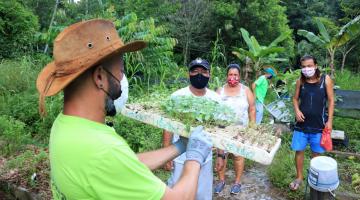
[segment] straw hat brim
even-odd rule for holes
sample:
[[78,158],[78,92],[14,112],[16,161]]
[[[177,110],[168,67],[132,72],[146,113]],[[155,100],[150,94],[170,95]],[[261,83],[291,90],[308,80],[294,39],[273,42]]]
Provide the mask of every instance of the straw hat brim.
[[59,74],[57,70],[59,69],[55,61],[52,62],[46,65],[43,70],[39,73],[36,84],[39,93],[45,96],[52,96],[58,93],[62,90],[75,79],[88,69],[98,64],[102,61],[114,55],[127,52],[131,52],[140,50],[146,47],[146,43],[143,41],[134,41],[123,45],[120,43],[116,43],[104,49],[96,55],[92,54],[82,58],[76,60],[65,65],[73,65],[74,67],[78,67],[75,65],[79,65],[79,69],[72,73],[64,74]]

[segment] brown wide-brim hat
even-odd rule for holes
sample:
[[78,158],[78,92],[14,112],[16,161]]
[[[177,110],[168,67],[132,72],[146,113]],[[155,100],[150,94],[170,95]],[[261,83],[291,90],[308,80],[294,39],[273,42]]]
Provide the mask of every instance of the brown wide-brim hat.
[[124,44],[117,32],[114,25],[111,21],[99,19],[80,22],[72,25],[64,29],[56,38],[54,42],[54,47],[53,54],[54,60],[45,66],[38,76],[36,84],[39,93],[40,113],[44,114],[45,110],[44,105],[45,101],[45,97],[55,95],[61,91],[75,79],[88,69],[98,64],[102,61],[116,54],[136,51],[145,48],[147,44],[143,41],[136,41]]

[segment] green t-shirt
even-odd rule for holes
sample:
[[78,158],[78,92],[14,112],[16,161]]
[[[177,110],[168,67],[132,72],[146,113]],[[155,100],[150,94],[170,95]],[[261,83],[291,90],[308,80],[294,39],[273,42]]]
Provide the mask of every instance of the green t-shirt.
[[130,148],[124,139],[116,133],[114,129],[103,124],[78,117],[59,114],[52,127],[50,138],[50,154],[51,176],[53,198],[56,200],[60,199],[73,200],[93,200],[97,199],[108,200],[117,200],[122,199],[141,200],[146,199],[150,200],[161,199],[165,192],[166,185],[151,172],[149,168],[139,161],[136,155]]
[[263,75],[261,76],[255,81],[256,89],[255,88],[256,99],[262,103],[263,103],[266,96],[266,95],[268,88],[268,83],[267,78]]

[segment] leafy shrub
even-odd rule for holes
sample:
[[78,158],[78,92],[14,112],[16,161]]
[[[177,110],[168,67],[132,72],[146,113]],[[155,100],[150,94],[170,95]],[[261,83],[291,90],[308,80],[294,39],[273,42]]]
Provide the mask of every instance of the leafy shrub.
[[24,146],[30,142],[30,135],[26,132],[25,128],[25,124],[8,116],[0,116],[0,146],[1,148],[0,153],[4,154],[5,155],[10,155],[17,151],[18,151],[24,148]]
[[32,48],[33,43],[34,45],[34,36],[38,28],[38,21],[36,16],[32,12],[28,10],[15,0],[7,0],[5,1],[0,1],[0,58],[4,58],[13,57],[20,53],[29,52]]
[[22,57],[22,58],[10,61],[5,61],[0,64],[0,74],[2,74],[2,78],[0,80],[0,115],[9,116],[24,123],[26,131],[36,138],[40,141],[47,141],[51,126],[55,118],[62,108],[62,95],[58,95],[47,99],[47,104],[48,116],[44,118],[40,118],[38,111],[38,93],[35,84],[38,72],[49,61],[49,57],[34,55],[31,57]]
[[123,137],[128,143],[132,150],[137,153],[157,149],[161,147],[162,129],[156,128],[149,125],[143,124],[139,122],[129,118],[123,116],[119,116],[114,119],[117,122],[114,122],[114,127],[117,133]]

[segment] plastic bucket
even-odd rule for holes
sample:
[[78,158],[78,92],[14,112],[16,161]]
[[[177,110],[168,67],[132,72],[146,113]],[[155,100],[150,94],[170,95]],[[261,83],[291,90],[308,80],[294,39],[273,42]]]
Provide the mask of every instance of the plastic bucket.
[[339,185],[339,180],[337,168],[337,163],[333,158],[325,156],[319,156],[312,159],[311,158],[310,164],[310,168],[308,176],[308,182],[310,186],[311,187],[316,190],[322,192],[327,192],[335,190]]

